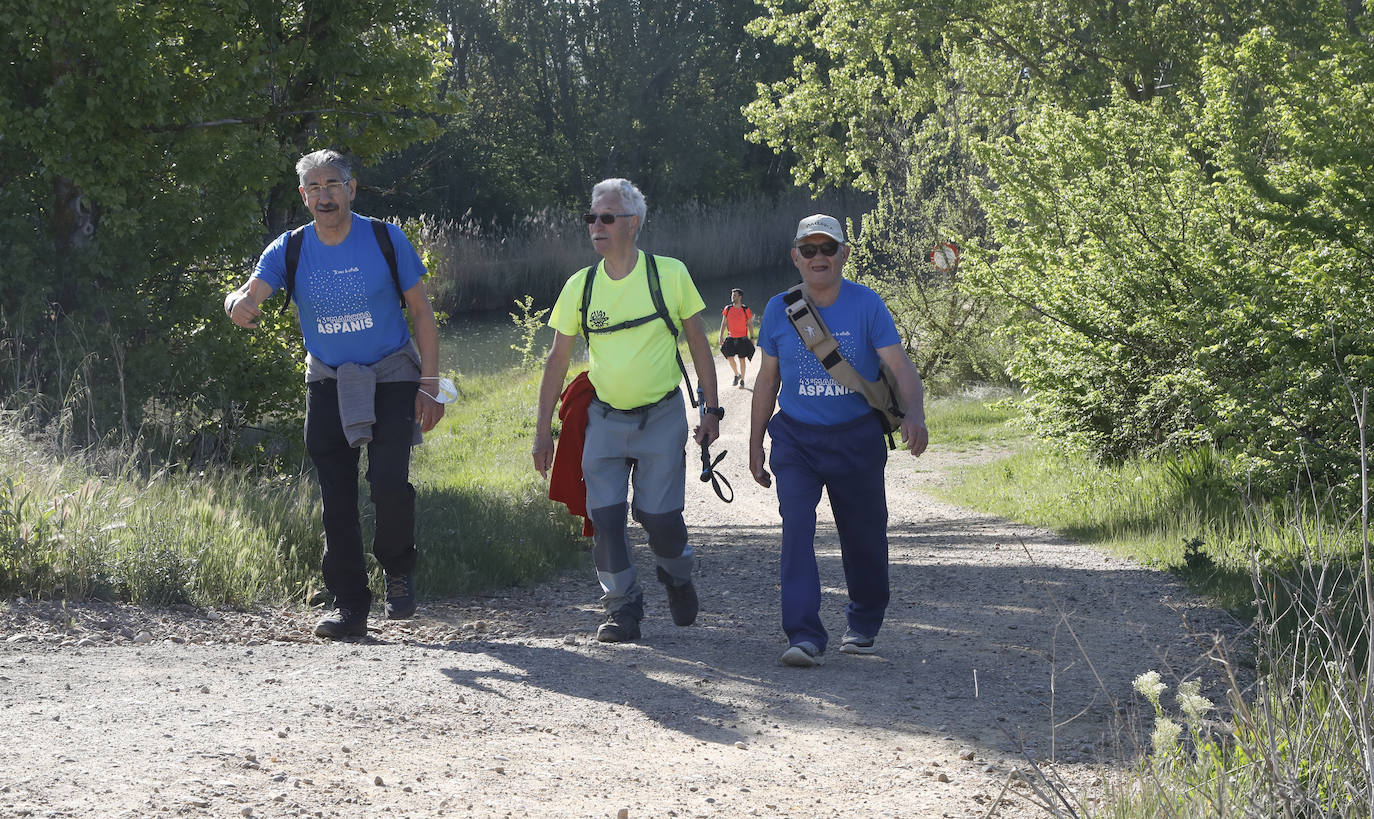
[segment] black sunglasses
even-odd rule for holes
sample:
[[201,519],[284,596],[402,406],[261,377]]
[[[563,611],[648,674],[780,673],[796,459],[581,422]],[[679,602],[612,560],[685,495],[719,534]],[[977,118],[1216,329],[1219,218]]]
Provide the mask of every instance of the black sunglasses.
[[810,259],[815,257],[818,251],[826,257],[834,257],[839,250],[840,244],[834,241],[829,241],[818,244],[803,244],[797,245],[797,250],[803,258]]
[[618,214],[604,213],[599,214],[587,213],[582,216],[584,222],[589,225],[595,224],[599,219],[602,224],[613,224],[617,218],[629,218],[637,214],[625,213]]

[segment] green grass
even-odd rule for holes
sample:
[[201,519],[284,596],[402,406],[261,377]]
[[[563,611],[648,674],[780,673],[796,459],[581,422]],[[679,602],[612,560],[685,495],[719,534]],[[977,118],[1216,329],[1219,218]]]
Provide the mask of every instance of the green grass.
[[[946,494],[954,502],[1062,534],[1182,575],[1198,592],[1254,621],[1253,645],[1238,647],[1245,658],[1226,657],[1227,687],[1216,703],[1201,699],[1196,679],[1178,681],[1174,697],[1160,698],[1159,675],[1143,675],[1136,685],[1153,711],[1141,720],[1154,729],[1149,749],[1126,761],[1126,776],[1108,782],[1105,802],[1090,807],[1049,779],[1039,783],[1082,809],[1080,815],[1123,817],[1368,816],[1374,794],[1374,699],[1370,695],[1369,640],[1374,612],[1360,564],[1365,542],[1359,518],[1336,512],[1319,493],[1303,500],[1243,498],[1221,453],[1204,450],[1107,466],[1021,436],[1014,420],[995,408],[984,412],[958,399],[932,402],[929,424],[937,441],[1007,447],[1008,457],[969,469]],[[1228,707],[1222,720],[1212,709],[1223,699]],[[1046,812],[1062,816],[1057,802]]]
[[[240,605],[313,601],[320,591],[319,560],[323,545],[318,494],[313,477],[303,468],[293,474],[268,476],[227,468],[191,472],[171,469],[145,476],[131,457],[54,455],[44,441],[23,437],[12,425],[0,428],[0,592],[36,597],[97,598],[157,604],[180,603]],[[421,596],[444,596],[536,581],[584,558],[577,520],[545,498],[545,484],[529,464],[537,375],[525,373],[460,381],[461,398],[415,453],[411,479],[417,490],[417,539],[422,555],[417,579]],[[370,544],[371,508],[362,482],[365,541]],[[375,588],[380,592],[381,574],[370,557]]]
[[996,392],[988,394],[963,394],[929,399],[926,408],[928,429],[932,431],[932,445],[962,451],[981,446],[1013,446],[1025,441],[1027,434],[1017,423],[1021,416],[1020,412],[1006,400],[1011,397],[1009,393]]
[[1280,500],[1246,501],[1228,475],[1222,455],[1209,450],[1132,460],[1118,465],[1102,465],[1080,454],[1068,453],[1024,435],[1014,409],[1000,405],[978,408],[983,401],[961,398],[933,400],[928,422],[937,443],[959,449],[971,444],[1008,448],[1008,456],[967,470],[944,494],[948,500],[970,508],[1055,531],[1071,539],[1092,544],[1151,566],[1178,572],[1196,590],[1245,617],[1254,613],[1251,558],[1258,553],[1269,566],[1300,560],[1311,540],[1298,534],[1320,528],[1328,554],[1349,554],[1358,549],[1357,534],[1322,523],[1320,514],[1307,507],[1294,507]]
[[502,374],[469,378],[459,382],[460,400],[449,406],[445,418],[415,453],[413,469],[417,479],[419,514],[417,538],[424,547],[424,574],[418,578],[421,590],[434,595],[448,595],[533,581],[585,559],[580,540],[581,519],[571,517],[563,506],[547,500],[547,483],[534,471],[529,453],[534,434],[539,372],[512,370]]

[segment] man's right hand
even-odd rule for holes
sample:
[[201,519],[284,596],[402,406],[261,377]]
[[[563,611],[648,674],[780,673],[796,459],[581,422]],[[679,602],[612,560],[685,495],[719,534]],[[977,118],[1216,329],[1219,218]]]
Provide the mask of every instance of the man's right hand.
[[751,446],[749,454],[749,463],[751,475],[757,483],[765,488],[769,488],[772,482],[770,473],[765,469],[765,455],[762,446],[755,447]]
[[236,325],[249,329],[257,329],[257,320],[261,313],[260,308],[255,305],[249,295],[240,290],[230,293],[226,299],[225,305],[226,313]]
[[554,457],[554,444],[551,433],[547,430],[537,433],[532,450],[532,456],[534,467],[544,478],[548,478],[548,473],[552,466]]

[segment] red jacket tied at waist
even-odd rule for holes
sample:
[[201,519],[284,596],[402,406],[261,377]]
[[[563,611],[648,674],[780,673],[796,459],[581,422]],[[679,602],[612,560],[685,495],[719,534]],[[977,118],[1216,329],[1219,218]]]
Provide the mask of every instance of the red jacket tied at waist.
[[562,423],[560,436],[557,441],[550,479],[548,497],[567,506],[569,512],[584,518],[583,536],[592,536],[593,530],[586,506],[586,493],[581,464],[590,402],[596,393],[587,373],[583,370],[565,389],[560,397],[561,405],[558,414]]

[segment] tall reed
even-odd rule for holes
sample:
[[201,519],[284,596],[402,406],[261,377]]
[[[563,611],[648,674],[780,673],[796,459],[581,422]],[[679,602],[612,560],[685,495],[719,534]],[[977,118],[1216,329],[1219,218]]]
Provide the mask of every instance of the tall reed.
[[[452,313],[508,309],[513,302],[528,293],[538,305],[551,305],[569,274],[598,260],[587,238],[587,230],[577,213],[549,209],[530,215],[509,226],[496,227],[468,216],[453,222],[422,218],[420,240],[432,262],[427,288],[439,309]],[[777,198],[752,198],[710,205],[695,203],[659,206],[652,202],[638,245],[644,250],[682,260],[699,282],[786,264],[796,224],[802,218],[819,210],[854,219],[856,226],[868,203],[864,197],[827,194],[816,200],[800,190]]]

